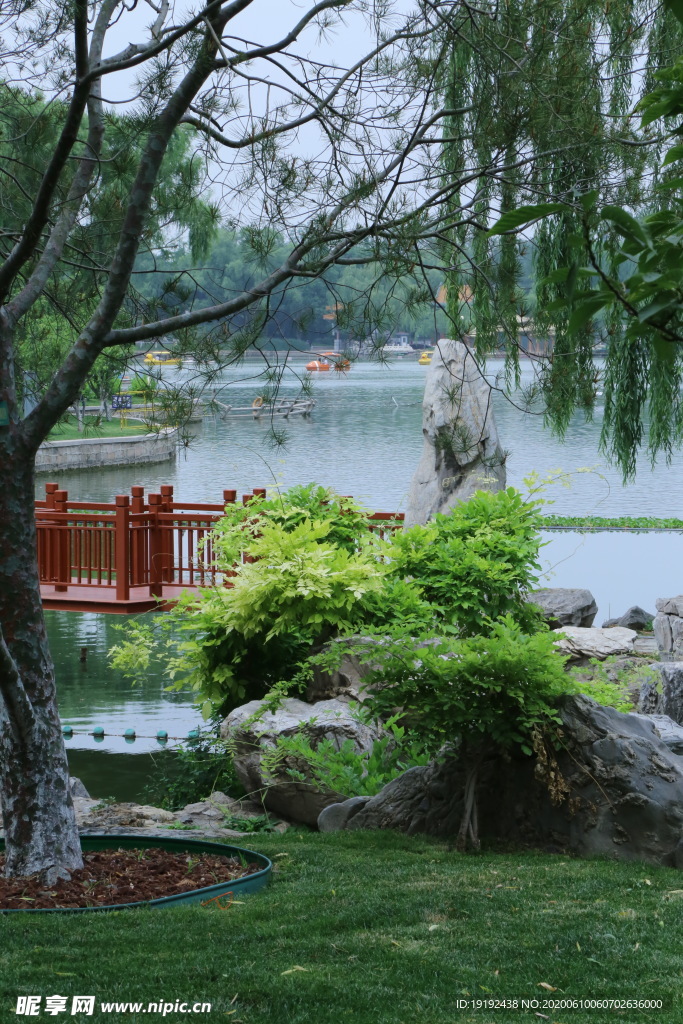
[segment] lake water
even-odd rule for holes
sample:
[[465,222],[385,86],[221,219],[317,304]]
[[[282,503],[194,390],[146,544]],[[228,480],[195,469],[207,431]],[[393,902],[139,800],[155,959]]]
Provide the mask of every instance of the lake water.
[[[356,363],[347,374],[321,373],[315,383],[317,404],[311,417],[288,420],[286,448],[274,450],[267,446],[267,424],[249,419],[204,419],[189,450],[180,453],[175,463],[64,473],[57,480],[75,500],[109,500],[139,483],[150,493],[169,482],[180,500],[219,501],[225,487],[245,493],[259,486],[289,486],[314,480],[357,498],[376,511],[403,511],[410,482],[421,452],[421,402],[426,369],[406,360],[383,368],[371,363]],[[118,616],[50,612],[46,615],[57,668],[61,719],[74,727],[75,736],[66,742],[73,773],[81,777],[94,795],[133,799],[139,792],[159,745],[154,738],[159,728],[181,738],[198,723],[189,696],[165,693],[163,675],[156,669],[141,687],[133,688],[107,665],[107,650],[117,639]],[[551,436],[538,417],[527,416],[497,394],[494,405],[501,443],[508,452],[508,483],[523,488],[523,478],[534,469],[543,475],[558,468],[569,471],[593,469],[573,475],[571,489],[556,486],[545,495],[554,501],[553,511],[567,514],[683,516],[683,456],[678,453],[670,466],[662,463],[652,469],[646,456],[640,456],[636,481],[624,488],[619,471],[606,465],[598,450],[600,412],[592,424],[576,416],[562,444]],[[636,603],[654,612],[654,599],[683,592],[683,535],[676,533],[548,533],[542,554],[547,586],[588,586],[600,605],[596,624]],[[218,398],[234,406],[250,406],[260,386],[248,364]],[[99,743],[84,733],[101,724],[109,734]],[[294,395],[297,385],[294,379],[282,385],[284,395]],[[130,744],[122,736],[126,728],[134,728],[139,737]],[[80,647],[89,648],[86,663],[79,662]],[[47,477],[40,477],[37,494],[41,497]]]

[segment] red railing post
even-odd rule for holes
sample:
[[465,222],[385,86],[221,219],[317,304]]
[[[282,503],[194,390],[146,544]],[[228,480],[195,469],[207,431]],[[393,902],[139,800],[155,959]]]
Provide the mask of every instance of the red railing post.
[[160,494],[148,494],[148,501],[150,516],[149,549],[150,566],[149,587],[150,596],[157,597],[162,597],[163,569],[163,544],[162,529],[158,517],[162,504],[162,498]]
[[51,482],[45,484],[45,499],[47,508],[54,509],[55,505],[55,494],[59,489],[58,483]]
[[236,501],[237,494],[236,490],[223,490],[223,501],[225,505],[230,504],[234,504]]
[[266,497],[266,488],[254,488],[253,491],[254,496],[260,496],[264,498]]
[[140,513],[144,512],[144,487],[140,486],[131,486],[131,513]]
[[[131,533],[130,543],[131,547],[131,586],[141,585],[146,582],[145,565],[145,554],[146,550],[145,539],[145,531],[142,522],[138,520],[130,523]],[[145,509],[144,502],[144,487],[138,485],[131,487],[131,514],[138,515],[144,513]]]
[[[173,523],[169,522],[162,530],[163,550],[164,555],[162,564],[163,582],[173,582],[174,550],[175,531]],[[162,501],[162,511],[169,514],[173,512],[173,485],[162,485],[160,489]],[[182,551],[182,531],[178,531],[179,556]],[[179,564],[182,565],[182,559],[179,559]]]
[[130,599],[130,511],[128,495],[117,495],[115,499],[115,560],[116,582],[116,599],[126,601]]
[[[67,591],[71,576],[70,541],[70,535],[67,521],[58,521],[55,528],[56,537],[55,554],[55,590],[61,592]],[[53,493],[55,511],[61,513],[67,513],[68,491],[56,489]]]

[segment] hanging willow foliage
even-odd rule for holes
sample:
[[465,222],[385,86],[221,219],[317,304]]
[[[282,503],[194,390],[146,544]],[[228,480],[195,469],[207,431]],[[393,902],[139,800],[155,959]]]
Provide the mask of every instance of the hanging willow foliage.
[[[568,330],[571,311],[563,301],[568,280],[553,272],[576,264],[575,247],[583,242],[584,221],[580,197],[592,194],[592,205],[615,204],[635,211],[677,201],[671,190],[665,196],[653,190],[668,124],[643,133],[634,110],[640,98],[653,86],[655,73],[683,54],[683,29],[678,20],[653,0],[490,0],[451,22],[449,58],[442,61],[443,92],[449,109],[469,109],[450,118],[441,147],[445,181],[455,179],[465,167],[494,166],[503,154],[507,173],[481,177],[462,187],[451,199],[453,222],[469,209],[469,221],[442,234],[441,257],[447,267],[447,313],[455,334],[471,333],[476,353],[482,359],[504,346],[506,386],[519,387],[522,326],[527,324],[535,337],[553,339],[552,353],[533,358],[535,385],[527,391],[527,401],[541,402],[546,422],[562,437],[577,408],[590,417],[599,391],[606,388],[608,410],[601,439],[603,451],[620,465],[626,479],[635,472],[635,454],[644,440],[643,421],[653,400],[658,411],[649,438],[651,455],[670,452],[681,417],[662,415],[662,405],[675,406],[677,391],[666,384],[680,376],[680,366],[663,377],[649,341],[628,336],[619,309]],[[505,213],[526,205],[558,203],[563,213],[520,227],[512,222],[506,234],[487,231]],[[607,272],[619,279],[620,235],[605,222],[601,223],[600,258]],[[596,359],[597,341],[606,360]]]

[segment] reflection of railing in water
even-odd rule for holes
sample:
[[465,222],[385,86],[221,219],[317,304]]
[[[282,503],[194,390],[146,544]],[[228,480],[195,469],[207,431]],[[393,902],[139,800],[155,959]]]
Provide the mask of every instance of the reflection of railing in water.
[[[149,494],[145,500],[144,487],[133,487],[130,495],[117,495],[114,503],[82,502],[70,501],[67,492],[59,489],[57,483],[47,483],[45,501],[36,501],[37,549],[42,598],[45,608],[123,612],[152,610],[162,602],[173,602],[183,590],[224,584],[228,575],[217,568],[212,543],[212,529],[227,505],[237,502],[236,490],[224,490],[221,504],[174,502],[172,485],[163,485],[158,494]],[[403,514],[375,513],[369,516],[371,530],[383,534],[402,525]],[[266,491],[262,488],[254,488],[253,492],[242,496],[243,505]]]

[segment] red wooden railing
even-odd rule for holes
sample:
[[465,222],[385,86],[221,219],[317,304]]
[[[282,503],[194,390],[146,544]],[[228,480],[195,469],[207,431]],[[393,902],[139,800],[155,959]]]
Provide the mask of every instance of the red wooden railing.
[[[47,483],[45,501],[36,501],[38,563],[44,603],[49,607],[86,607],[102,605],[104,610],[127,610],[155,606],[157,599],[173,599],[182,590],[224,583],[225,574],[217,569],[212,542],[212,529],[227,505],[237,502],[236,490],[224,490],[221,504],[174,502],[172,485],[165,485],[145,499],[144,487],[132,487],[130,495],[118,495],[113,503],[71,501],[57,483]],[[371,528],[383,534],[403,525],[403,514],[375,513],[370,516]],[[245,504],[266,489],[254,488],[252,493],[241,495]]]

